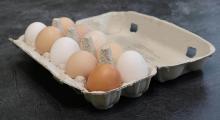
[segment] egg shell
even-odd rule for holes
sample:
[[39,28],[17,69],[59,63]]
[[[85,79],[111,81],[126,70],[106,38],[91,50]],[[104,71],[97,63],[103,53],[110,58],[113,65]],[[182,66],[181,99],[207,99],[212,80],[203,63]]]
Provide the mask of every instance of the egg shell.
[[128,82],[142,79],[144,78],[148,75],[149,67],[148,63],[146,62],[141,54],[135,51],[125,51],[119,58],[117,64],[117,68],[119,71],[122,78],[124,82]]
[[116,65],[117,61],[123,52],[124,51],[122,47],[118,44],[114,42],[112,42],[111,44],[110,42],[110,47],[112,51],[112,58],[114,63],[115,63]]
[[98,64],[96,68],[91,72],[86,83],[86,88],[90,91],[107,91],[120,87],[122,84],[123,83],[121,79],[120,74],[116,68],[111,64]]
[[67,37],[62,37],[55,41],[51,48],[50,53],[50,58],[52,62],[56,65],[60,65],[64,66],[71,55],[76,52],[80,50],[79,46],[76,41],[71,38]]
[[[118,59],[119,59],[120,55],[122,54],[124,50],[120,45],[115,42],[110,42],[112,43],[108,43],[109,46],[111,50],[111,56],[114,64],[116,64]],[[100,58],[100,48],[97,52],[97,58],[100,59],[99,56]]]
[[46,53],[44,52],[49,52],[54,42],[61,37],[62,37],[62,35],[58,28],[51,26],[44,28],[39,34],[37,37],[35,45],[36,45],[36,49],[38,53],[39,52],[41,54]]
[[86,51],[81,50],[77,52],[73,54],[72,54],[67,63],[65,69],[66,75],[67,73],[70,77],[75,78],[77,76],[82,76],[87,77],[89,74],[95,67],[97,63],[97,61],[94,55],[93,54]]
[[[61,17],[59,18],[62,29],[62,33],[65,37],[67,34],[69,29],[75,26],[75,24],[73,20],[67,17]],[[53,23],[55,22],[52,22],[52,26],[56,27],[57,26]]]
[[123,52],[124,50],[123,49],[119,44],[112,42],[111,44],[110,42],[110,47],[112,51],[112,56],[114,61],[117,61],[120,56]]
[[87,26],[83,24],[76,24],[75,26],[76,34],[75,34],[78,41],[79,41],[85,37],[85,35],[91,31],[91,30],[92,29]]
[[103,45],[106,43],[106,36],[103,32],[99,31],[92,31],[85,35],[86,38],[91,38],[96,49],[97,50]]
[[29,45],[32,47],[35,47],[35,42],[37,37],[41,30],[42,31],[46,26],[46,25],[40,22],[34,22],[30,24],[25,31],[24,37],[24,41]]

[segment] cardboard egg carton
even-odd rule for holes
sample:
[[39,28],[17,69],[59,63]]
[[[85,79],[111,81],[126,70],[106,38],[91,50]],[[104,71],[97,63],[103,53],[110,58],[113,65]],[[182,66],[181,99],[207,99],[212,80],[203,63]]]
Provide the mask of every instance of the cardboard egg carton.
[[73,79],[66,75],[63,70],[56,66],[49,60],[47,56],[42,56],[24,42],[24,36],[22,36],[16,40],[10,40],[17,46],[47,69],[59,81],[79,90],[85,97],[93,106],[99,109],[107,109],[111,107],[118,102],[121,96],[134,97],[138,97],[142,95],[149,87],[150,82],[152,77],[156,75],[158,80],[161,82],[174,79],[178,77],[183,74],[200,69],[204,61],[215,52],[214,46],[207,41],[200,37],[192,33],[173,24],[157,18],[150,16],[142,14],[135,12],[130,11],[126,12],[111,12],[96,16],[80,20],[75,23],[80,24],[85,24],[94,29],[99,30],[103,32],[107,35],[107,40],[112,40],[122,45],[124,49],[129,50],[135,50],[139,52],[144,56],[145,60],[150,63],[149,69],[149,73],[146,78],[125,83],[120,87],[107,92],[99,91],[95,91],[91,92],[87,91],[84,86],[85,80],[81,77],[77,77]]

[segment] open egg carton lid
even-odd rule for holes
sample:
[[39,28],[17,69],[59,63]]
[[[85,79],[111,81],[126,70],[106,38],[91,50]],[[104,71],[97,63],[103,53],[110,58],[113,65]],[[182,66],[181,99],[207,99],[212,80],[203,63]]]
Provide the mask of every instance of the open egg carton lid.
[[42,56],[31,47],[27,45],[24,41],[24,37],[23,35],[16,40],[10,40],[15,44],[31,57],[47,69],[57,80],[70,86],[81,91],[87,100],[95,107],[99,109],[107,109],[111,107],[119,101],[121,95],[129,97],[138,97],[142,95],[149,87],[150,82],[152,77],[157,74],[158,80],[162,82],[176,78],[181,75],[188,72],[200,69],[202,64],[205,59],[213,54],[215,50],[214,46],[209,43],[209,42],[194,34],[175,25],[151,16],[145,15],[135,12],[130,11],[128,12],[111,12],[77,21],[76,23],[79,24],[79,23],[87,25],[92,28],[104,32],[109,40],[113,40],[120,44],[127,50],[135,50],[139,52],[144,56],[145,60],[151,63],[149,67],[149,73],[146,78],[126,83],[126,82],[120,87],[107,92],[97,91],[89,92],[84,86],[85,80],[80,76],[73,79],[67,75],[58,67],[53,64],[48,58],[47,54]]
[[115,40],[126,48],[138,51],[149,61],[153,63],[157,68],[157,79],[161,82],[172,80],[186,73],[197,70],[201,69],[203,62],[215,52],[215,47],[210,43],[204,39],[197,35],[193,33],[175,25],[164,20],[161,20],[155,17],[147,15],[132,11],[125,12],[111,12],[96,16],[84,19],[77,21],[77,23],[85,24],[91,27],[102,31],[110,37],[107,39]]

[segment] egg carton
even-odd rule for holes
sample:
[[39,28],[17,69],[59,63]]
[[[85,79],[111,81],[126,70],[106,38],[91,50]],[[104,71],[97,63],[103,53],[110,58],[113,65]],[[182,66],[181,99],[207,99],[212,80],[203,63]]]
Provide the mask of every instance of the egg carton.
[[113,40],[116,41],[126,49],[129,50],[135,50],[139,52],[148,60],[154,64],[157,68],[157,81],[163,82],[174,79],[186,73],[197,70],[201,69],[202,65],[207,58],[211,56],[215,51],[215,47],[210,43],[199,36],[193,33],[175,25],[164,20],[161,20],[155,17],[142,14],[137,12],[131,11],[125,12],[111,12],[96,16],[84,19],[77,21],[77,24],[85,24],[93,28],[101,31],[107,34],[109,40]]
[[138,97],[142,95],[149,87],[150,82],[152,77],[156,74],[156,67],[150,64],[149,69],[149,73],[146,78],[125,83],[120,87],[107,92],[101,91],[95,91],[89,92],[84,86],[86,80],[81,76],[78,76],[74,79],[65,74],[65,72],[58,66],[57,66],[50,61],[49,57],[49,53],[45,53],[43,56],[38,53],[34,48],[26,44],[24,40],[24,35],[22,35],[16,40],[10,39],[13,43],[21,49],[27,54],[35,60],[44,67],[53,75],[55,79],[62,83],[66,84],[73,88],[78,90],[83,94],[87,101],[89,101],[95,107],[99,109],[107,109],[111,107],[116,103],[119,101],[121,95],[129,97]]
[[144,57],[149,63],[149,73],[146,78],[129,82],[124,83],[121,87],[106,92],[100,91],[96,91],[90,92],[84,88],[85,79],[79,76],[74,79],[65,74],[63,70],[53,64],[48,58],[49,53],[45,54],[42,56],[37,52],[32,47],[27,45],[24,41],[24,37],[23,35],[16,40],[11,40],[14,44],[47,69],[57,80],[70,86],[80,91],[89,102],[95,107],[99,109],[107,109],[111,107],[118,102],[121,96],[134,97],[138,97],[142,95],[149,87],[150,82],[152,77],[156,75],[159,81],[164,82],[168,80],[171,80],[185,73],[196,70],[201,69],[202,63],[210,56],[215,52],[215,48],[207,41],[196,35],[173,24],[156,18],[151,16],[145,15],[131,11],[126,12],[111,12],[96,16],[80,20],[75,23],[80,24],[85,24],[94,29],[102,31],[106,34],[108,39],[116,42],[123,46],[124,49],[129,50],[135,50],[141,53]]

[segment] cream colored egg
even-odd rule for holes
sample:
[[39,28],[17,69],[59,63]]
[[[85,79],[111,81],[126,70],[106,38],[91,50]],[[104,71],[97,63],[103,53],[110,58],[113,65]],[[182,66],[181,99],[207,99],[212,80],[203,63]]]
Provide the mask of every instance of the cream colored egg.
[[100,31],[92,31],[85,35],[86,38],[91,38],[96,49],[97,50],[100,48],[102,48],[100,47],[106,43],[106,35]]
[[91,31],[91,30],[92,29],[87,26],[83,24],[76,24],[75,27],[75,38],[79,41],[85,37],[85,35]]
[[97,61],[94,55],[93,54],[86,51],[83,51],[81,50],[73,54],[72,55],[69,59],[66,65],[65,69],[66,75],[67,73],[70,77],[75,78],[77,76],[81,76],[88,77],[89,73],[96,67]]
[[62,37],[62,35],[58,28],[51,26],[47,27],[45,27],[39,34],[37,37],[35,44],[36,47],[36,51],[40,53],[40,54],[44,54],[45,52],[49,52],[54,42],[61,37]]
[[112,51],[112,58],[114,63],[116,63],[120,56],[123,52],[124,51],[122,47],[123,46],[121,46],[118,44],[114,42],[112,42],[111,44],[110,42],[110,47]]
[[125,51],[119,58],[117,64],[117,68],[119,71],[124,82],[127,82],[139,80],[144,78],[147,77],[149,70],[149,65],[144,59],[142,55],[136,51]]
[[[112,42],[104,45],[109,45],[111,52],[112,60],[114,61],[111,61],[115,64],[116,64],[118,59],[123,52],[124,51],[123,47],[116,43],[116,42]],[[100,55],[100,49],[99,49],[96,54],[98,55],[96,55],[99,60],[100,58],[99,59]]]
[[80,50],[79,46],[77,42],[71,38],[67,37],[62,37],[55,41],[51,48],[50,53],[50,60],[56,65],[60,66],[62,69],[64,65],[65,66],[66,63],[70,56],[74,53]]
[[[69,29],[75,26],[75,24],[73,20],[67,17],[62,17],[58,18],[54,18],[52,24],[52,26],[54,26],[60,29],[63,35],[66,36],[68,32]],[[57,20],[59,21],[54,21]]]
[[41,30],[43,30],[46,26],[46,25],[40,22],[33,22],[35,23],[31,23],[27,28],[25,31],[24,37],[24,41],[29,45],[32,47],[35,47],[35,42],[37,37]]

